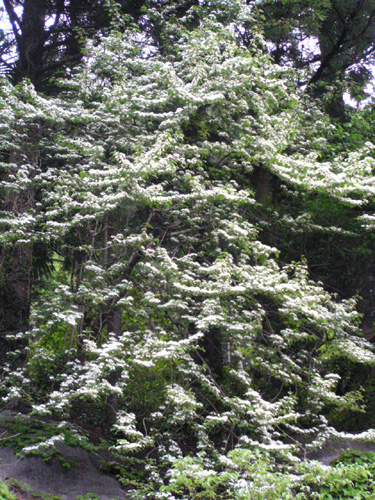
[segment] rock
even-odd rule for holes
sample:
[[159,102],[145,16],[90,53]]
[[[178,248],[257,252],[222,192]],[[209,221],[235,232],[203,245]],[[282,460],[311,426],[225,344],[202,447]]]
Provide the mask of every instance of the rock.
[[56,457],[47,462],[39,457],[27,456],[23,458],[17,457],[11,448],[0,448],[0,479],[14,478],[21,483],[27,483],[30,487],[30,493],[48,494],[61,497],[61,500],[76,500],[77,496],[92,493],[102,500],[124,500],[128,498],[118,481],[111,476],[101,473],[98,467],[98,461],[90,456],[86,451],[80,448],[63,445],[59,445],[58,448],[63,459],[73,465],[69,468],[63,467],[62,463]]
[[318,461],[325,465],[330,465],[334,460],[338,458],[341,452],[347,449],[358,451],[367,452],[375,452],[375,442],[361,442],[351,441],[337,440],[326,444],[322,449],[309,454],[309,459],[317,460]]

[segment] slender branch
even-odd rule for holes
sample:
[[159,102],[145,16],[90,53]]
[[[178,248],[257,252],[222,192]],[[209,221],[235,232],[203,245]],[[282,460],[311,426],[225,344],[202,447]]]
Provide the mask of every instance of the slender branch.
[[336,4],[334,1],[335,0],[331,0],[331,4],[333,8],[341,22],[344,27],[345,23],[345,19],[341,14],[341,13]]
[[16,39],[18,40],[20,36],[19,30],[21,24],[19,19],[9,0],[4,0],[4,5],[7,12],[10,23],[11,23],[12,29]]
[[361,9],[363,5],[363,1],[359,0],[356,6],[352,11],[345,22],[341,33],[335,44],[333,46],[331,50],[323,59],[320,66],[309,82],[309,85],[317,83],[325,70],[329,65],[331,61],[339,52],[341,48],[345,43],[347,34],[349,30],[350,23],[354,21],[355,18]]

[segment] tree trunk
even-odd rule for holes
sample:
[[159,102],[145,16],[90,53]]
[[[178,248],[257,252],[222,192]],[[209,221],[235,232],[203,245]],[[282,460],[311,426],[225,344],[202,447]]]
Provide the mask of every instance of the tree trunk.
[[271,197],[271,178],[269,170],[261,166],[257,166],[254,171],[254,179],[255,195],[256,201],[263,205],[269,204]]
[[[20,350],[19,360],[23,362],[26,358],[26,352],[24,348],[27,344],[26,339],[18,337],[16,342],[9,343],[6,339],[7,334],[17,334],[27,331],[29,327],[30,303],[32,280],[32,243],[15,243],[11,241],[0,249],[0,350],[3,355],[10,350]],[[5,194],[3,205],[4,210],[16,217],[27,212],[35,204],[35,191],[30,188],[20,192],[11,191]],[[30,149],[30,157],[29,162],[34,165],[38,164],[39,152],[36,146]],[[10,163],[17,165],[20,161],[17,154],[12,153],[9,159]],[[37,142],[37,136],[29,140]]]
[[208,366],[213,374],[220,380],[223,374],[223,361],[222,340],[221,335],[220,328],[216,327],[211,327],[205,334],[203,338],[202,346],[204,350],[203,358],[204,358]]
[[18,37],[17,43],[18,47],[19,58],[16,70],[16,74],[15,81],[21,81],[24,77],[28,78],[35,84],[40,77],[43,67],[43,57],[46,38],[44,27],[47,10],[47,2],[44,0],[25,0],[21,24],[20,26],[22,34]]
[[32,263],[32,250],[31,245],[21,244],[17,244],[12,248],[4,248],[1,253],[0,276],[1,291],[0,296],[0,323],[1,349],[8,344],[5,340],[6,334],[15,334],[26,331],[29,325],[30,305],[31,275],[30,271]]

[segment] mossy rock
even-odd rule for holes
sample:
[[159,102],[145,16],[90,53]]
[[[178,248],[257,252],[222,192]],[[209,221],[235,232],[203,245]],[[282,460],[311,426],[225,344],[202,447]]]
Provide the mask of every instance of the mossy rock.
[[9,491],[8,487],[4,482],[0,480],[0,500],[17,500],[15,495]]
[[3,483],[1,483],[7,490],[10,496],[0,496],[0,500],[17,500],[21,498],[25,500],[60,500],[61,497],[57,495],[52,495],[48,493],[38,493],[30,491],[30,485],[26,483],[23,483],[13,478],[12,478]]

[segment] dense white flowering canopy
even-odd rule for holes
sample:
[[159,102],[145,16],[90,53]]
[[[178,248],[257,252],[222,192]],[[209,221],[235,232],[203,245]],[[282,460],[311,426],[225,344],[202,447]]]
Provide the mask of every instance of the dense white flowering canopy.
[[[359,334],[355,300],[338,301],[310,278],[306,262],[279,265],[278,250],[263,243],[259,231],[252,175],[258,167],[269,171],[290,189],[299,192],[324,192],[334,202],[356,207],[374,195],[372,143],[358,152],[330,161],[319,161],[330,128],[325,119],[296,89],[292,70],[275,66],[262,51],[260,35],[256,35],[253,51],[240,47],[232,24],[225,25],[212,15],[191,32],[182,33],[169,54],[148,54],[134,33],[114,33],[88,46],[84,67],[62,88],[59,98],[41,97],[27,81],[16,88],[2,81],[0,118],[2,135],[1,148],[11,159],[0,164],[3,193],[24,193],[35,200],[20,212],[15,205],[1,215],[2,245],[44,243],[75,259],[70,278],[57,281],[52,297],[41,295],[33,307],[29,364],[22,376],[62,354],[50,351],[46,340],[59,331],[68,360],[53,388],[35,401],[34,412],[69,417],[72,406],[78,401],[117,400],[113,428],[119,437],[115,448],[121,452],[155,448],[168,466],[184,455],[184,445],[177,441],[180,428],[188,428],[196,447],[207,460],[219,454],[223,463],[237,460],[231,449],[246,450],[255,448],[290,457],[295,450],[295,437],[302,434],[306,448],[318,446],[336,432],[325,418],[327,408],[356,406],[355,395],[337,396],[336,389],[340,377],[334,372],[335,360],[345,358],[353,362],[374,364],[375,358],[368,343]],[[251,10],[240,2],[228,2],[238,10],[239,20],[250,20]],[[143,393],[146,402],[140,414],[134,409],[133,393]],[[117,315],[122,326],[113,327],[110,318]],[[27,380],[20,378],[23,388],[27,392]]]

